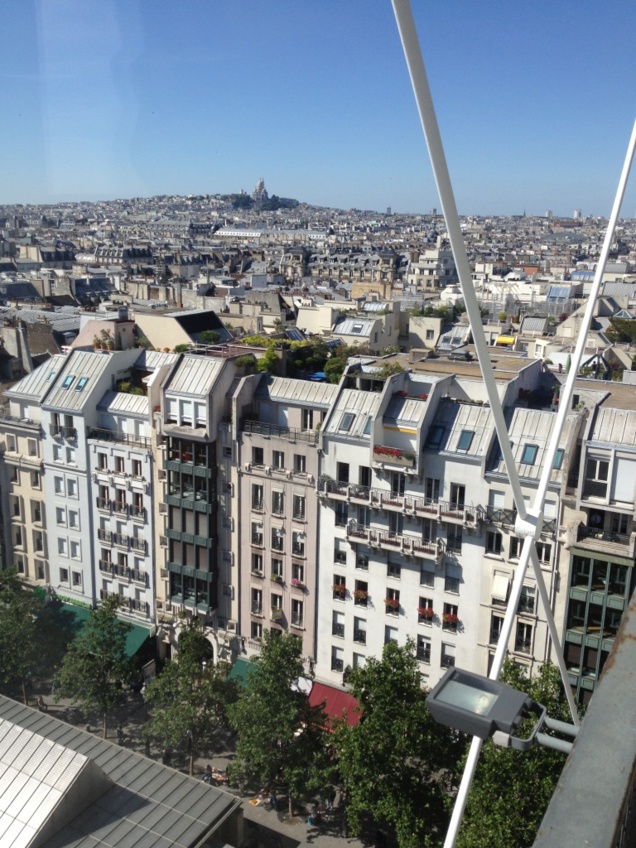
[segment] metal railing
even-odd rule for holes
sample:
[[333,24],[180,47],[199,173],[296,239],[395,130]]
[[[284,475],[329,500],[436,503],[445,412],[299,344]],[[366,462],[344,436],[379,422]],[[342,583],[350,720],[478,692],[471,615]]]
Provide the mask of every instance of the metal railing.
[[274,436],[291,442],[302,441],[312,445],[318,445],[319,433],[314,430],[304,430],[265,423],[248,419],[243,419],[242,424],[242,432],[246,434],[255,435],[261,435],[269,437]]
[[87,438],[99,440],[103,441],[118,442],[137,447],[147,448],[151,448],[151,438],[140,436],[136,436],[119,431],[106,428],[89,427],[87,430]]

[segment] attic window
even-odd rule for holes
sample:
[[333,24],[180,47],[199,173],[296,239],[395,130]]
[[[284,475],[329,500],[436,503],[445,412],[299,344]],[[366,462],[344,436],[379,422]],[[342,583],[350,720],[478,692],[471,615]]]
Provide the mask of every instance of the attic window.
[[353,333],[362,333],[363,329],[363,325],[361,324],[354,324],[351,331]]
[[524,447],[521,461],[523,464],[534,465],[538,451],[538,446],[529,444],[526,444]]
[[367,420],[364,428],[363,435],[368,436],[370,437],[373,420],[371,416],[367,416]]
[[53,370],[49,373],[49,375],[46,382],[48,382],[52,381],[55,377],[57,372]]
[[430,430],[428,435],[427,444],[432,447],[439,447],[441,443],[444,432],[444,428],[440,425],[434,425]]
[[351,428],[355,417],[353,413],[344,413],[342,416],[339,427],[340,431],[348,432]]
[[467,430],[463,430],[460,436],[457,448],[457,450],[467,452],[470,448],[474,435],[474,431]]
[[74,375],[70,375],[65,378],[65,379],[62,385],[63,390],[64,389],[69,389],[74,381],[75,377]]
[[89,378],[87,377],[81,377],[77,385],[75,390],[79,392],[83,390]]
[[555,470],[561,469],[564,453],[564,449],[558,448],[555,455],[552,468]]

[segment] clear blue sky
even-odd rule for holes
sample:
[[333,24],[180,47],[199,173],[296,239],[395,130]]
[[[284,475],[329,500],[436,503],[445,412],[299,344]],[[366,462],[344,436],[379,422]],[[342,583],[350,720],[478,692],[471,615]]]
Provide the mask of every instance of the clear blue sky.
[[[0,55],[0,204],[251,190],[261,175],[271,193],[322,205],[423,213],[439,205],[390,0],[0,0],[3,45]],[[460,212],[464,214],[558,213],[609,214],[636,110],[636,4],[627,0],[531,0],[411,0]],[[636,215],[636,173],[622,213]]]

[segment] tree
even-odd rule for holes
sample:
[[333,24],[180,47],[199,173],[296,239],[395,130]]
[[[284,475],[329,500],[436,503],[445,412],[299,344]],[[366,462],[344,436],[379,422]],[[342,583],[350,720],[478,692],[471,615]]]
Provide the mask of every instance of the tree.
[[293,800],[309,792],[313,792],[324,788],[324,770],[327,733],[324,728],[325,717],[320,707],[311,707],[306,694],[293,686],[298,677],[305,676],[302,660],[302,641],[293,634],[280,634],[265,631],[260,655],[254,661],[245,685],[236,703],[228,709],[231,723],[239,735],[235,762],[232,767],[233,776],[267,785],[279,782],[288,787],[289,815],[293,815]]
[[[565,761],[565,754],[535,745],[528,753],[502,748],[490,742],[484,745],[468,799],[457,843],[458,848],[490,848],[497,845],[519,848],[533,844],[537,831],[554,791]],[[562,693],[558,668],[550,663],[543,664],[536,677],[529,679],[519,666],[507,660],[501,675],[501,680],[526,693],[535,701],[544,705],[550,717],[571,722],[566,700]],[[522,725],[518,735],[524,735],[525,731]]]
[[220,332],[213,330],[206,330],[200,333],[200,341],[205,344],[210,345],[214,345],[218,343],[220,339]]
[[39,620],[44,610],[44,600],[20,582],[14,569],[2,572],[0,586],[0,679],[3,683],[20,686],[24,702],[28,705],[27,681],[39,667],[42,659],[42,634]]
[[347,820],[353,831],[359,833],[366,815],[370,814],[377,824],[386,824],[394,829],[400,848],[412,848],[432,844],[447,822],[445,795],[454,781],[455,770],[464,748],[463,740],[434,721],[425,705],[426,692],[423,688],[413,643],[409,641],[404,647],[390,641],[385,647],[381,659],[370,657],[364,665],[351,671],[348,678],[351,693],[360,701],[360,722],[352,728],[341,723],[336,732],[336,749],[348,799]]
[[206,744],[211,742],[217,730],[227,724],[227,707],[236,697],[236,684],[227,679],[227,664],[215,665],[209,661],[207,648],[208,644],[199,619],[192,619],[184,624],[179,640],[179,652],[176,659],[167,663],[160,675],[149,684],[146,690],[146,700],[151,710],[151,717],[144,731],[145,738],[157,737],[165,747],[175,747],[187,739],[189,758],[189,774],[193,774],[194,760]]
[[79,703],[84,713],[96,712],[102,717],[104,738],[106,738],[108,714],[123,702],[126,693],[125,686],[131,677],[131,665],[126,653],[126,637],[132,627],[118,618],[116,614],[120,600],[115,596],[109,598],[99,607],[91,612],[85,625],[70,645],[55,679],[57,698],[70,698],[73,703]]

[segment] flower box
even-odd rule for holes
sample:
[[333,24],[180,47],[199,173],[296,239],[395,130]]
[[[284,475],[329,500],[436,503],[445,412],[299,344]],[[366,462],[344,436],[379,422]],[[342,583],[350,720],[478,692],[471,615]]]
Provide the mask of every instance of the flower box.
[[280,575],[272,574],[271,577],[271,579],[273,582],[282,583],[282,578]]
[[354,591],[354,597],[356,601],[362,602],[366,602],[368,598],[368,591],[366,590],[358,589]]
[[343,596],[346,592],[346,585],[344,584],[333,584],[332,587],[334,594],[340,595]]
[[399,600],[395,598],[387,598],[386,597],[385,602],[386,607],[395,610],[399,608]]
[[444,613],[442,618],[444,624],[450,626],[454,627],[458,625],[459,620],[457,615],[450,613]]
[[291,581],[291,586],[296,588],[303,589],[305,588],[304,583],[300,580],[296,578],[292,578]]
[[423,619],[430,620],[434,617],[435,614],[433,609],[429,607],[424,607],[420,606],[418,609],[418,613],[419,617]]
[[409,467],[413,467],[415,457],[413,452],[391,447],[376,445],[373,449],[373,458],[378,461]]

